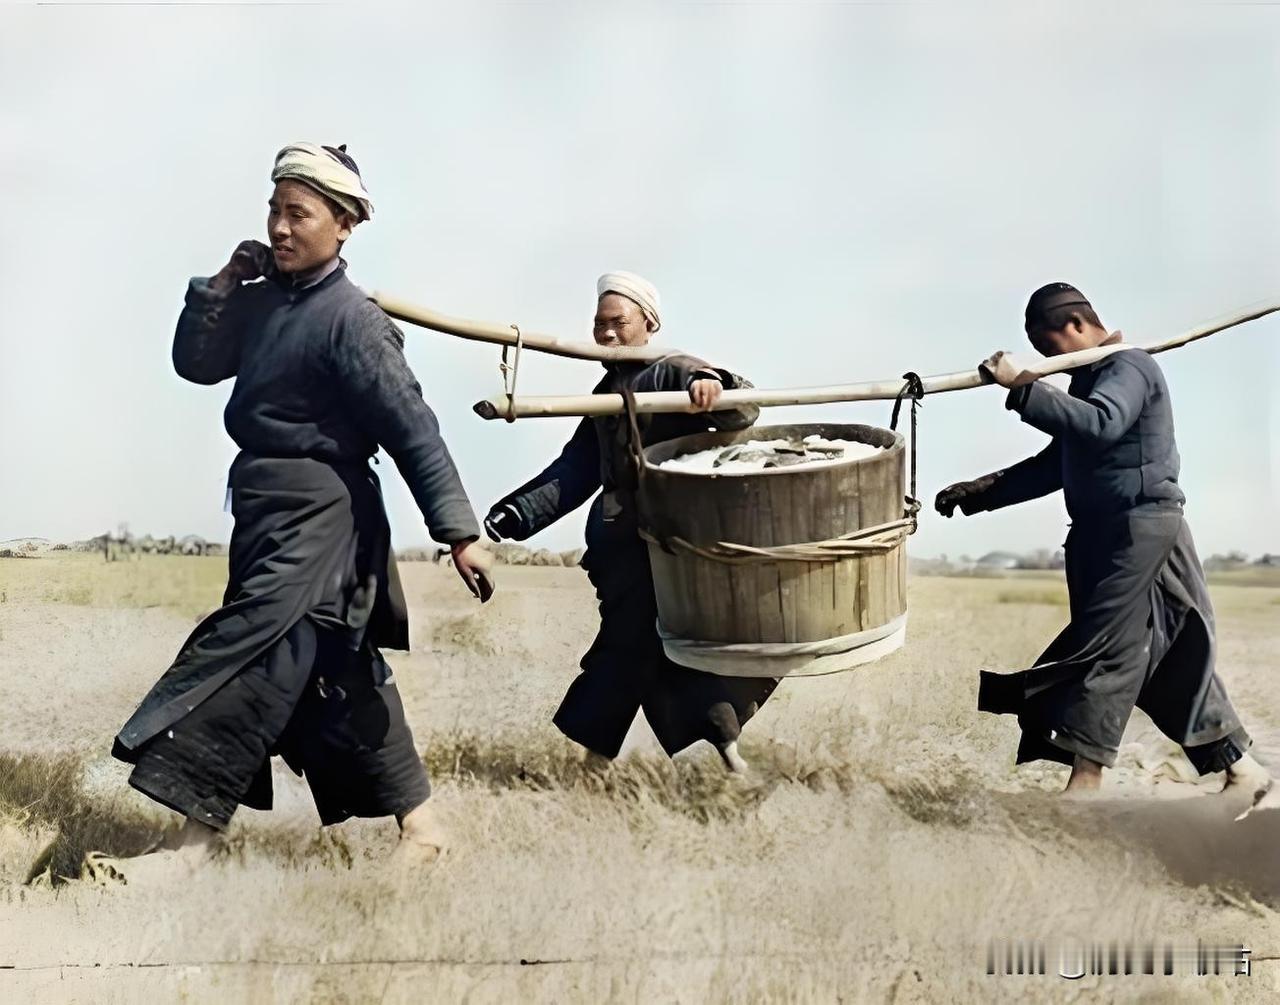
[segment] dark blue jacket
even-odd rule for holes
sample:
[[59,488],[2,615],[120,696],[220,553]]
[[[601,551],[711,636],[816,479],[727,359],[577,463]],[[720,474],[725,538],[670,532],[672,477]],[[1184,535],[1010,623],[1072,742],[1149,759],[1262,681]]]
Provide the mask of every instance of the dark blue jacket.
[[366,463],[380,445],[394,459],[425,519],[432,538],[446,544],[477,536],[480,529],[435,417],[405,359],[401,330],[348,278],[341,266],[315,285],[296,290],[285,279],[267,279],[220,294],[199,277],[191,281],[175,335],[172,358],[178,375],[196,383],[213,384],[234,376],[236,382],[223,416],[227,431],[241,449],[261,457],[290,458],[307,457],[336,464]]
[[[622,415],[583,418],[559,457],[540,473],[498,502],[495,507],[510,506],[519,514],[520,526],[513,539],[525,540],[583,504],[602,488],[605,494],[597,500],[588,523],[588,547],[598,518],[617,522],[620,535],[634,537],[635,519],[628,422]],[[686,391],[696,378],[717,377],[726,390],[752,387],[749,381],[728,371],[712,367],[697,357],[674,353],[649,364],[630,363],[610,364],[592,393]],[[642,413],[637,417],[642,443],[646,446],[713,428],[727,431],[750,427],[759,415],[758,406],[748,405],[701,414],[679,413]]]
[[1042,380],[1010,391],[1005,406],[1019,413],[1023,421],[1054,437],[1046,450],[996,474],[993,485],[980,497],[980,509],[992,510],[1063,490],[1068,511],[1073,521],[1088,522],[1113,516],[1144,506],[1180,506],[1186,499],[1178,483],[1179,463],[1169,391],[1162,373],[1152,356],[1140,349],[1125,349],[1073,372],[1067,393]]

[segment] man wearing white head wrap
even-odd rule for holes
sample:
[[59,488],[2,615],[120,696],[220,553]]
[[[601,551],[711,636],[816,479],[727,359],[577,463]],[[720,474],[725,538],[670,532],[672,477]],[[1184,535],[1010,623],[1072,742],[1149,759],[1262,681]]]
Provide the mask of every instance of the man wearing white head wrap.
[[608,293],[616,293],[636,303],[641,309],[650,325],[650,334],[657,332],[661,326],[661,312],[658,291],[652,283],[634,273],[623,271],[605,273],[597,280],[597,299]]
[[324,825],[355,817],[397,816],[405,857],[431,857],[442,844],[427,803],[430,787],[381,648],[408,649],[407,621],[378,480],[367,462],[380,447],[394,459],[436,540],[451,547],[456,571],[481,601],[492,592],[477,522],[433,413],[404,357],[402,332],[347,276],[339,250],[355,225],[372,211],[354,163],[344,149],[295,143],[278,156],[267,222],[270,245],[244,240],[217,275],[192,279],[175,334],[172,359],[178,375],[200,385],[235,379],[223,420],[240,451],[228,478],[233,527],[225,605],[203,620],[116,738],[114,756],[134,765],[129,784],[187,817],[178,849],[126,865],[126,877],[197,865],[240,805],[271,808],[271,755],[278,754],[307,780]]
[[[627,420],[612,416],[583,420],[557,460],[529,482],[495,504],[484,524],[491,538],[525,540],[595,496],[586,525],[588,549],[582,563],[598,595],[601,627],[553,720],[569,738],[589,749],[590,757],[615,758],[638,711],[642,710],[664,750],[671,755],[702,739],[714,743],[729,770],[742,771],[747,766],[737,747],[740,730],[776,688],[777,680],[720,676],[680,667],[666,657],[656,630],[656,605],[647,548],[639,536]],[[744,379],[691,356],[672,354],[652,363],[611,363],[594,393],[685,391],[701,412],[636,416],[641,438],[645,446],[710,428],[741,429],[753,424],[759,411],[754,407],[716,409],[722,388],[750,387]],[[598,279],[594,339],[603,346],[642,346],[660,325],[659,301],[654,285],[631,273],[613,272]]]
[[300,142],[288,145],[278,153],[271,177],[273,183],[285,179],[297,179],[311,186],[352,215],[357,223],[371,219],[373,207],[354,160],[346,151],[346,143],[336,147]]

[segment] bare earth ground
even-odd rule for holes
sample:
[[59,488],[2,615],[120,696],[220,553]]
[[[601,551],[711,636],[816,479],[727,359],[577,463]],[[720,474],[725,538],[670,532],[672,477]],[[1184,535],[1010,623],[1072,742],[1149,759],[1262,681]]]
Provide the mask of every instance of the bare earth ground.
[[[414,618],[414,653],[390,656],[455,845],[442,863],[422,873],[394,873],[384,862],[396,835],[392,821],[357,821],[321,832],[303,784],[278,771],[276,812],[238,814],[227,855],[186,885],[148,888],[76,879],[86,850],[126,853],[150,843],[174,818],[131,791],[107,754],[111,736],[176,651],[198,615],[217,604],[225,566],[217,559],[156,558],[108,565],[92,555],[0,560],[0,968],[1,1001],[666,1001],[1273,1001],[1280,992],[1280,812],[1260,812],[1236,824],[1217,777],[1194,784],[1184,759],[1138,713],[1102,799],[1069,804],[1049,794],[1064,782],[1064,768],[1012,766],[1016,724],[974,711],[977,667],[1014,668],[1030,660],[1066,619],[1065,592],[1055,579],[913,579],[908,647],[882,662],[847,674],[785,682],[750,727],[742,747],[756,771],[748,782],[725,778],[707,748],[667,764],[643,726],[633,730],[625,757],[603,778],[583,773],[577,753],[548,722],[594,629],[594,602],[579,569],[500,568],[500,595],[481,612],[447,570],[419,563],[402,567]],[[1244,943],[1255,955],[1253,976],[987,977],[986,944],[992,938]],[[1280,587],[1217,585],[1221,672],[1258,743],[1258,758],[1280,768],[1280,705],[1275,698]]]

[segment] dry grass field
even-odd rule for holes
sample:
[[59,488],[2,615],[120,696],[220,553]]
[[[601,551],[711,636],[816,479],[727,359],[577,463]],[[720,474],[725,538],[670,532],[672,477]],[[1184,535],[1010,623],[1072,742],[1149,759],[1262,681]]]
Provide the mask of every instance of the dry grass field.
[[[785,682],[749,728],[742,747],[755,770],[745,781],[726,777],[707,748],[667,762],[641,724],[608,774],[589,775],[549,719],[594,629],[594,599],[579,569],[500,568],[499,596],[481,611],[446,569],[419,563],[401,567],[414,621],[414,652],[390,655],[453,845],[433,869],[407,874],[386,865],[396,832],[392,821],[358,821],[321,831],[303,785],[279,771],[274,813],[240,812],[222,858],[181,887],[105,884],[81,871],[86,851],[125,854],[149,845],[175,818],[130,790],[108,752],[111,737],[202,614],[218,603],[226,565],[219,559],[156,558],[107,564],[92,554],[0,560],[0,1000],[29,1002],[818,1001],[924,1002],[1107,1001],[1134,1002],[1276,1001],[1280,987],[1280,812],[1257,813],[1236,824],[1218,777],[1196,782],[1182,757],[1138,713],[1101,798],[1070,803],[1055,797],[1064,769],[1012,765],[1016,724],[974,711],[978,667],[1012,669],[1030,660],[1065,620],[1065,591],[1054,577],[911,580],[909,644],[894,656],[851,673]],[[1252,976],[987,976],[989,938],[1245,944],[1256,956]],[[1280,586],[1215,582],[1221,670],[1266,762],[1280,768],[1280,704],[1276,697]]]

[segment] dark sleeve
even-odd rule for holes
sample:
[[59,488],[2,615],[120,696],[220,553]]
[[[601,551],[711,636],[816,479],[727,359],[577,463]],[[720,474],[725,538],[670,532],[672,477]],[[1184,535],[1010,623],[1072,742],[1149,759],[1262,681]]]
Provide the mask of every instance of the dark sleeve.
[[1129,351],[1117,355],[1099,375],[1087,398],[1077,398],[1041,380],[1011,391],[1006,402],[1007,407],[1018,412],[1024,422],[1055,437],[1069,434],[1098,447],[1114,444],[1131,428],[1141,412],[1149,390],[1148,378],[1141,367],[1128,357]]
[[972,512],[991,511],[1045,496],[1062,488],[1061,455],[1061,444],[1056,438],[1041,452],[994,474],[992,484],[977,499],[978,505]]
[[[674,353],[657,361],[649,366],[639,375],[633,389],[636,393],[656,391],[687,391],[695,380],[707,378],[720,380],[725,390],[745,389],[753,386],[749,381],[727,370],[712,366],[699,358]],[[738,430],[751,426],[759,417],[759,408],[753,404],[716,410],[706,415],[708,424],[719,430]]]
[[598,439],[591,419],[583,418],[558,457],[542,472],[495,504],[495,509],[510,504],[519,515],[521,522],[520,532],[514,539],[523,541],[585,503],[601,485],[601,470]]
[[220,292],[210,287],[209,279],[198,277],[191,279],[175,333],[172,354],[175,371],[183,378],[198,384],[211,385],[234,376],[238,369],[245,313],[248,299],[252,296],[248,289],[238,285],[230,291]]
[[331,363],[350,412],[372,438],[393,458],[421,511],[433,540],[449,545],[479,535],[479,527],[452,458],[442,438],[436,416],[423,399],[421,389],[404,357],[402,332],[371,302],[365,300],[352,316],[336,326],[331,347]]

